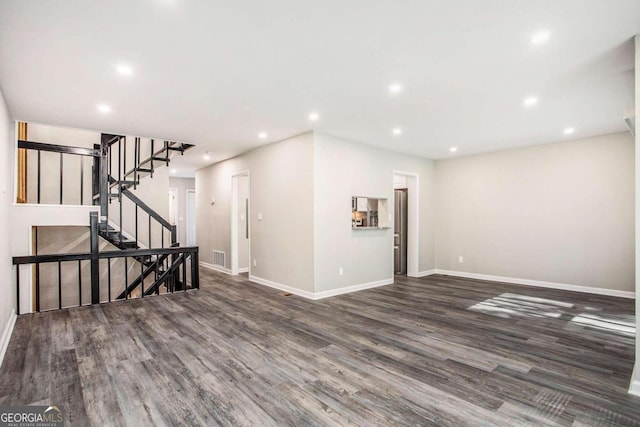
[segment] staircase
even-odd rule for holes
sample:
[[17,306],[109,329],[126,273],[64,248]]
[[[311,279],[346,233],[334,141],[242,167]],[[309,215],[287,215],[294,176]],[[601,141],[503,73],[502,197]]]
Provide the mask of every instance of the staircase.
[[[41,263],[58,263],[58,272],[63,262],[77,261],[79,266],[78,305],[83,305],[81,272],[83,260],[91,261],[92,304],[101,302],[100,265],[99,260],[107,258],[108,301],[146,296],[198,287],[197,247],[181,248],[177,240],[176,226],[171,224],[137,195],[135,191],[144,178],[152,179],[158,168],[169,166],[173,156],[184,154],[192,145],[171,141],[146,140],[146,146],[138,136],[131,141],[126,136],[102,133],[100,144],[94,144],[93,150],[24,141],[19,141],[19,148],[37,151],[39,168],[40,151],[52,151],[60,153],[61,174],[60,179],[62,189],[62,154],[93,157],[92,178],[92,204],[99,207],[99,213],[91,213],[91,253],[76,255],[51,255],[14,257],[14,265],[36,264],[36,311],[39,311],[39,278],[38,270]],[[115,286],[118,290],[112,299],[111,272],[114,259],[120,259],[124,265],[124,284]],[[99,237],[113,245],[119,251],[100,252],[98,248]],[[58,274],[59,300],[58,308],[62,308],[61,274]],[[40,170],[38,170],[38,196],[40,193]],[[129,273],[133,267],[136,272],[135,277]],[[20,290],[18,267],[17,285]],[[188,280],[188,271],[192,274]]]
[[[152,248],[152,221],[161,228],[160,247],[164,248],[166,244],[171,247],[178,247],[176,226],[171,224],[130,190],[136,189],[142,179],[147,177],[151,178],[158,167],[168,167],[173,154],[183,155],[192,145],[171,141],[163,141],[159,143],[151,139],[148,153],[143,153],[141,138],[135,136],[132,146],[128,144],[127,137],[122,135],[102,134],[100,145],[94,145],[95,149],[103,153],[103,157],[94,159],[94,173],[99,173],[94,180],[93,204],[101,204],[101,212],[106,212],[106,219],[98,224],[99,236],[121,250],[140,249],[141,243],[139,236],[139,211],[144,212],[148,217],[147,232],[148,241],[147,248]],[[144,266],[140,276],[128,284],[126,288],[116,299],[126,299],[144,285],[145,280],[153,273],[155,279],[152,285],[143,291],[144,295],[160,291],[160,285],[156,283],[159,278],[163,278],[164,288],[172,286],[179,290],[184,287],[179,278],[169,281],[164,280],[163,275],[169,268],[168,254],[152,256],[134,256],[133,258]],[[126,200],[135,206],[135,223],[133,236],[123,232],[123,205]],[[115,225],[109,222],[109,205],[117,199],[119,210],[119,224]],[[165,232],[171,240],[165,243]],[[101,167],[106,160],[108,167]],[[130,151],[133,151],[133,158],[129,155]],[[107,194],[104,198],[105,187]]]

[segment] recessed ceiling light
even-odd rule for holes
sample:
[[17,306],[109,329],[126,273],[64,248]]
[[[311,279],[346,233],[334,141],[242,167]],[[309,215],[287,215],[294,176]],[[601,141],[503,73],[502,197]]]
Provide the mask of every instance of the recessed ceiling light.
[[456,147],[451,147],[450,150],[450,152],[454,153],[458,151],[458,148]]
[[550,38],[550,32],[546,30],[542,30],[535,33],[530,37],[529,41],[531,45],[541,45],[547,42]]
[[110,106],[105,104],[101,104],[97,105],[97,110],[101,113],[109,113],[112,111]]
[[389,93],[392,94],[397,94],[401,92],[402,92],[403,88],[401,84],[397,83],[394,83],[389,86]]
[[534,96],[531,96],[524,99],[523,104],[526,107],[530,107],[535,106],[538,102],[538,98]]
[[312,121],[317,121],[319,118],[319,114],[315,112],[313,112],[309,114],[308,118]]
[[267,133],[263,132],[260,132],[258,135],[259,138],[262,139],[268,138],[267,137]]
[[206,160],[210,160],[211,157],[210,156],[208,152],[206,152],[203,157],[205,161]]
[[120,64],[116,66],[116,69],[119,74],[126,76],[132,75],[133,74],[133,70],[130,65],[124,64]]
[[576,130],[572,127],[567,127],[569,128],[565,128],[563,132],[566,135],[570,135],[574,133],[575,131]]
[[177,172],[177,170],[175,169],[171,169],[171,174],[176,174]]
[[401,128],[397,127],[392,130],[393,135],[398,136],[402,134],[403,132]]

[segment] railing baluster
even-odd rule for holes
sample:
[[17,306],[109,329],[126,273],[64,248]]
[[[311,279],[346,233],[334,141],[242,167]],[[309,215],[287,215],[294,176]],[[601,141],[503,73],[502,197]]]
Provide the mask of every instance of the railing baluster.
[[64,204],[63,203],[63,153],[60,153],[60,205]]
[[60,310],[62,307],[62,298],[61,294],[62,288],[61,279],[62,281],[61,270],[61,263],[62,262],[58,261],[58,305]]
[[164,248],[164,226],[162,226],[161,229],[161,247]]
[[148,248],[150,249],[152,248],[151,227],[151,215],[149,215],[148,218],[148,236],[149,244]]
[[16,311],[17,315],[20,315],[20,265],[16,265]]
[[134,204],[135,208],[135,236],[136,246],[138,246],[139,239],[138,236],[138,205],[136,204]]
[[145,297],[144,296],[144,263],[141,261],[142,257],[139,261],[139,263],[141,267],[140,277],[141,293],[141,298]]
[[36,312],[40,312],[40,263],[36,263],[36,281],[35,279],[36,285]]
[[108,301],[111,302],[111,259],[107,259],[108,263],[107,264],[107,271],[108,289]]
[[40,204],[41,200],[41,150],[37,150],[37,199],[37,203]]
[[154,154],[154,139],[151,139],[150,150],[150,174],[151,179],[153,177],[154,169],[154,158],[153,160]]
[[80,156],[80,205],[83,205],[83,201],[84,183],[84,156]]
[[81,306],[82,306],[82,275],[81,264],[81,260],[78,260],[78,268],[79,288],[79,301],[78,305]]
[[128,286],[128,268],[127,257],[125,257],[124,260],[124,271],[125,279],[124,284],[125,296],[125,300],[129,299],[128,298],[128,294],[127,290]]
[[126,179],[125,173],[126,174],[127,173],[126,164],[127,145],[127,141],[126,136],[122,138],[124,140],[123,147],[124,147],[122,155],[123,160],[123,164],[118,166],[120,171],[120,168],[125,179]]

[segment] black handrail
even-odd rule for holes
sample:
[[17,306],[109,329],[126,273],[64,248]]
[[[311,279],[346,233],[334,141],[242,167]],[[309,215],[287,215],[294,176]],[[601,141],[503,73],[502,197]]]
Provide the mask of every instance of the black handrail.
[[100,152],[98,150],[86,148],[61,145],[37,142],[22,140],[18,140],[18,148],[36,150],[60,153],[94,157],[100,157]]
[[[32,264],[36,267],[35,289],[36,297],[36,312],[41,311],[40,299],[42,294],[39,274],[41,264],[52,263],[57,264],[58,309],[62,309],[62,263],[69,262],[78,262],[78,306],[82,306],[82,261],[90,261],[91,276],[91,304],[97,304],[101,302],[100,295],[100,260],[107,260],[107,301],[111,303],[111,259],[124,259],[124,273],[125,277],[124,290],[116,299],[128,299],[135,288],[141,286],[140,297],[148,296],[154,293],[160,294],[160,286],[165,285],[167,292],[199,288],[199,247],[178,247],[147,249],[136,249],[99,252],[97,241],[98,229],[98,217],[97,212],[92,212],[90,216],[91,230],[91,252],[71,254],[56,254],[21,256],[13,257],[12,261],[16,268],[17,304],[17,313],[20,314],[20,266]],[[141,262],[141,274],[130,284],[128,280],[128,258],[133,258]],[[152,272],[156,272],[153,283],[145,290],[144,281]],[[145,257],[155,258],[145,272],[145,268],[141,261]],[[166,263],[171,256],[171,262],[158,276],[158,269]],[[190,271],[190,288],[187,280],[189,269]],[[190,260],[190,268],[187,268],[187,260]],[[180,269],[182,269],[182,280],[180,280]]]

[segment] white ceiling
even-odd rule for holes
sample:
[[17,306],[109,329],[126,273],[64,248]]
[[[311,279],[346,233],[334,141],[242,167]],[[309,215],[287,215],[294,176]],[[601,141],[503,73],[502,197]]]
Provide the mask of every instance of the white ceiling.
[[[457,146],[461,155],[564,140],[563,128],[575,126],[574,138],[626,130],[621,115],[633,102],[633,35],[640,33],[640,0],[446,0],[270,0],[199,1],[191,0],[55,0],[4,0],[0,2],[0,84],[14,119],[178,140],[197,144],[199,149],[175,164],[180,168],[199,167],[261,145],[314,129],[363,143],[430,158],[450,157],[449,147]],[[541,28],[550,31],[550,40],[542,46],[530,46],[529,37]],[[114,68],[122,62],[135,70],[131,77],[120,76]],[[521,104],[528,95],[537,95],[539,104],[528,109]],[[390,97],[388,85],[400,81],[405,91]],[[110,105],[113,111],[103,115],[95,109],[100,102]],[[310,123],[307,115],[317,110],[321,120]],[[390,131],[398,125],[404,134],[395,138]],[[209,163],[201,158],[206,149],[212,154]],[[264,141],[256,136],[261,130],[269,134]]]

